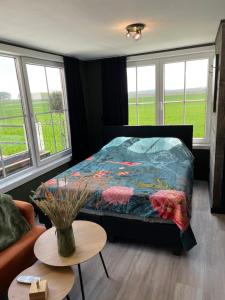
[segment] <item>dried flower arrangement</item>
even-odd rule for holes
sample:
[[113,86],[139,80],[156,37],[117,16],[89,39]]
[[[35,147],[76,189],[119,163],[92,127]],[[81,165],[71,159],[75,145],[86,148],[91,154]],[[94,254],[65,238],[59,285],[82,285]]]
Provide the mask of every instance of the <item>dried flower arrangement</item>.
[[83,207],[90,195],[90,191],[88,189],[88,185],[86,181],[82,180],[77,180],[75,189],[70,189],[66,187],[66,178],[65,181],[65,186],[62,187],[61,188],[57,182],[57,188],[51,189],[43,182],[36,192],[32,192],[31,200],[40,208],[42,212],[48,216],[57,229],[64,229],[69,227],[72,223],[76,217],[81,208]]
[[31,200],[40,208],[43,213],[47,215],[53,224],[56,228],[58,244],[58,251],[61,256],[68,256],[72,254],[75,250],[75,243],[73,231],[72,224],[77,215],[88,199],[90,195],[90,191],[88,188],[88,184],[86,180],[77,180],[76,184],[76,188],[68,188],[66,178],[65,179],[65,185],[62,187],[59,186],[59,182],[57,180],[57,187],[51,188],[51,189],[43,182],[36,192],[32,192]]

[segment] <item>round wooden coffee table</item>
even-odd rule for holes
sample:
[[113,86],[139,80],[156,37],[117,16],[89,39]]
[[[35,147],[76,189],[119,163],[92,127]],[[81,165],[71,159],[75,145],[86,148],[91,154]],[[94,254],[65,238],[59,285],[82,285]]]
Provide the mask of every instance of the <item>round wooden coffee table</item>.
[[[74,284],[75,278],[73,270],[69,267],[58,268],[46,265],[40,262],[37,262],[32,266],[23,271],[18,275],[30,275],[39,276],[43,279],[46,279],[48,282],[48,300],[62,300],[68,295]],[[22,284],[17,282],[15,278],[12,282],[9,288],[8,295],[9,300],[29,300],[29,294],[30,284]]]
[[76,250],[71,256],[67,257],[63,257],[58,254],[58,250],[56,232],[56,228],[54,227],[44,232],[37,240],[34,247],[34,252],[36,257],[42,262],[48,265],[60,267],[78,265],[78,268],[80,281],[82,296],[83,300],[85,299],[81,269],[80,264],[99,254],[107,277],[109,277],[103,258],[101,252],[105,245],[107,240],[107,236],[105,230],[99,225],[95,223],[87,221],[74,221],[72,225],[74,233]]

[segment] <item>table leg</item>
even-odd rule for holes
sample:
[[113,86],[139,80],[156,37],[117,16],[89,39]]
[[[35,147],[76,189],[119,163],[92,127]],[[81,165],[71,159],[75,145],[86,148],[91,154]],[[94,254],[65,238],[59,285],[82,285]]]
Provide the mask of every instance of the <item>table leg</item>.
[[83,283],[81,269],[80,264],[78,264],[78,268],[80,283],[82,295],[82,299],[85,300],[85,296],[83,287]]
[[104,260],[101,252],[100,250],[99,254],[104,268],[107,278],[109,278],[109,276]]

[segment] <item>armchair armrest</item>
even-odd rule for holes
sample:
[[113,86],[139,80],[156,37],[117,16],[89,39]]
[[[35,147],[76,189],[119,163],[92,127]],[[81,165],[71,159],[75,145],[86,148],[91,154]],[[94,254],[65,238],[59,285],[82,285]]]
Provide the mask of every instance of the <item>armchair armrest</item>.
[[34,226],[35,222],[34,210],[33,206],[29,203],[24,201],[14,200],[14,202],[17,207],[20,211],[21,213],[25,218],[31,226]]

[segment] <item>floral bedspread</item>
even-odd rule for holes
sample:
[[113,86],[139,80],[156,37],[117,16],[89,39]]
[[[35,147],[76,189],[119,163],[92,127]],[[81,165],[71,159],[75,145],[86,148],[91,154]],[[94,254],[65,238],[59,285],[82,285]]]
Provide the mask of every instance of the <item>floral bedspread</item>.
[[193,233],[190,227],[191,203],[193,180],[193,156],[186,146],[178,138],[147,138],[119,137],[114,139],[95,154],[52,179],[47,182],[52,189],[56,188],[57,184],[71,188],[76,188],[77,181],[81,178],[86,179],[91,192],[91,196],[84,209],[109,214],[118,214],[129,217],[141,219],[147,222],[166,220],[170,222],[174,222],[179,228],[181,233],[181,239],[186,250],[191,249],[196,243]]

